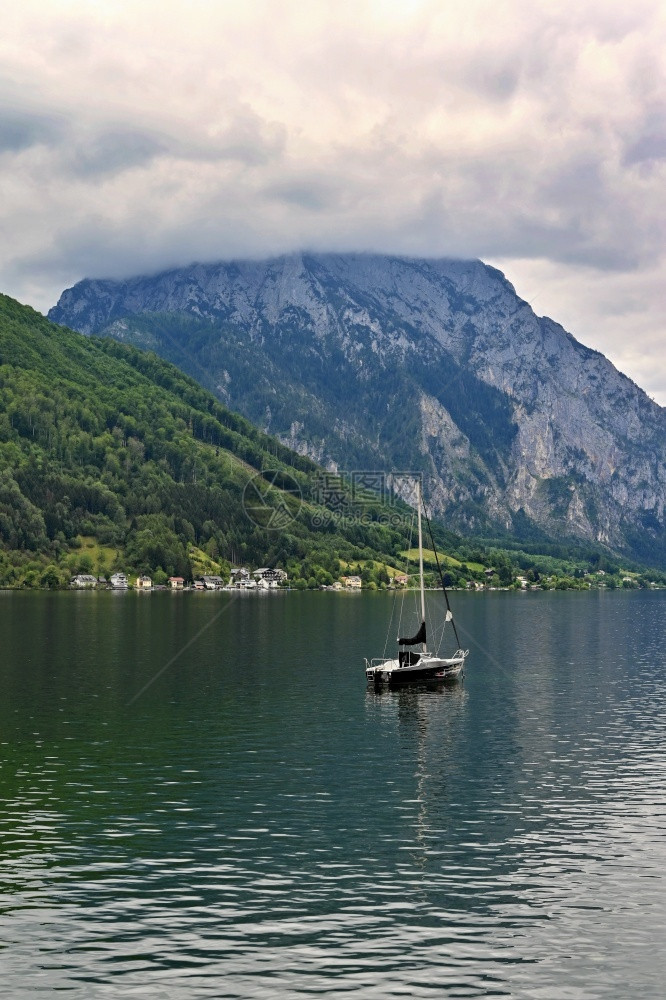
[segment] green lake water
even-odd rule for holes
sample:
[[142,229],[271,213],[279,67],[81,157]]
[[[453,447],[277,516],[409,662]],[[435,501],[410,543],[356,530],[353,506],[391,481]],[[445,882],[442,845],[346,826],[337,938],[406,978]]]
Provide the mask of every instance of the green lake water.
[[584,1000],[663,997],[666,966],[666,592],[453,594],[454,609],[469,656],[463,683],[376,693],[366,689],[363,657],[382,654],[393,598],[382,594],[285,593],[265,594],[1,593],[0,602],[0,995],[19,1000],[58,993],[75,998],[282,998],[503,997]]

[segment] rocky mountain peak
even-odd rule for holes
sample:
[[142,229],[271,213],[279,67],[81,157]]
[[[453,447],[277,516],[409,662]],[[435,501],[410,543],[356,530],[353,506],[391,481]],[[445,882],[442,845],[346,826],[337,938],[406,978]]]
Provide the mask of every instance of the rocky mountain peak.
[[477,260],[421,259],[370,254],[296,254],[268,260],[207,263],[119,282],[87,280],[64,292],[48,318],[84,332],[114,336],[157,351],[187,370],[227,402],[288,443],[336,468],[423,469],[436,513],[461,530],[487,532],[505,530],[573,536],[637,554],[666,550],[663,507],[666,494],[666,412],[600,354],[581,345],[554,320],[537,317],[501,272]]

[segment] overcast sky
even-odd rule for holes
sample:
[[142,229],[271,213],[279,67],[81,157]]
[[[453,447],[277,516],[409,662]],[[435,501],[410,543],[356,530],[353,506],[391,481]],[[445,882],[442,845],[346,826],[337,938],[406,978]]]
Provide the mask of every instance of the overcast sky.
[[366,250],[413,255],[478,257],[501,268],[538,314],[552,316],[584,343],[600,350],[662,404],[666,406],[666,349],[663,318],[666,283],[666,4],[661,0],[493,0],[218,0],[106,2],[101,0],[23,0],[4,9],[0,43],[0,290],[45,311],[69,285],[84,277],[121,277],[199,261],[301,250]]

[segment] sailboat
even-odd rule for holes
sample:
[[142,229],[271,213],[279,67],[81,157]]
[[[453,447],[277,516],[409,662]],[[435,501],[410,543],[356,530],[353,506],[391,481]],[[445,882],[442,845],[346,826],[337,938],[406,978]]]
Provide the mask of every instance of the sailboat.
[[[419,629],[413,637],[398,637],[397,642],[400,647],[397,657],[387,659],[383,658],[366,659],[366,680],[378,687],[385,685],[391,686],[425,680],[446,680],[458,678],[462,674],[468,651],[460,648],[460,642],[450,606],[436,551],[435,555],[446,601],[445,625],[450,622],[454,632],[458,648],[454,654],[447,658],[429,650],[427,644],[423,557],[421,480],[417,477],[417,514],[419,557],[420,605],[421,620]],[[420,652],[410,648],[415,646],[420,646]]]

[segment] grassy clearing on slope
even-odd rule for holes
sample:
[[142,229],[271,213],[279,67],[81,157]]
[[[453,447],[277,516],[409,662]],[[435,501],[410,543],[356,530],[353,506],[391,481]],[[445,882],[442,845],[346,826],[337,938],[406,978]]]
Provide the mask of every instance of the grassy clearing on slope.
[[79,548],[74,550],[74,555],[80,558],[84,556],[89,558],[92,572],[96,575],[104,575],[112,572],[118,565],[118,560],[122,560],[122,548],[100,544],[95,537],[80,535],[76,539],[79,544]]
[[202,549],[192,544],[188,544],[188,556],[192,565],[193,577],[198,578],[204,576],[214,576],[221,575],[226,579],[229,573],[228,565],[226,561],[215,560]]
[[370,562],[376,570],[385,568],[390,578],[392,578],[397,575],[404,573],[404,568],[397,568],[387,563],[383,563],[378,559],[371,560],[361,559],[350,561],[339,559],[341,571],[344,575],[350,571],[353,573],[356,567],[360,567],[362,571]]
[[[440,565],[459,569],[463,564],[461,561],[451,556],[438,553]],[[435,551],[428,549],[423,550],[424,565],[431,569],[437,570],[437,565]],[[419,557],[419,552],[418,548],[412,548],[401,553],[405,558],[414,563],[418,563]],[[471,572],[482,572],[486,568],[482,564],[475,562],[466,562],[465,564]]]

